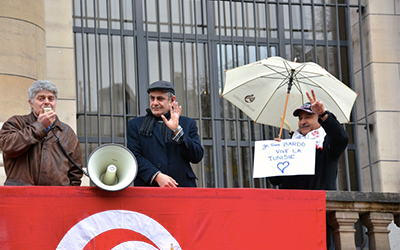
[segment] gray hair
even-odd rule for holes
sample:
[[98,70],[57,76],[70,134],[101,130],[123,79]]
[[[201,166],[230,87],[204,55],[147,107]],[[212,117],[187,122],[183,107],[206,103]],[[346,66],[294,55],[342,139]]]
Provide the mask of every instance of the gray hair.
[[176,95],[172,92],[170,91],[169,91],[165,92],[167,93],[168,99],[168,100],[172,99],[170,98]]
[[44,90],[50,91],[53,92],[57,100],[58,97],[58,93],[57,88],[54,84],[47,80],[38,80],[34,82],[33,82],[32,86],[28,89],[28,96],[31,101],[32,102],[37,93],[38,92]]

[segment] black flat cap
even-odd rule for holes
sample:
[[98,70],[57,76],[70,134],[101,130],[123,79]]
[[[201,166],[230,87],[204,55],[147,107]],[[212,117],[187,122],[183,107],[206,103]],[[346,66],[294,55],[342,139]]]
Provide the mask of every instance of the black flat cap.
[[166,81],[155,81],[157,82],[153,82],[147,89],[147,92],[150,93],[150,92],[155,90],[159,90],[167,92],[172,92],[175,96],[175,89],[173,85],[170,82]]

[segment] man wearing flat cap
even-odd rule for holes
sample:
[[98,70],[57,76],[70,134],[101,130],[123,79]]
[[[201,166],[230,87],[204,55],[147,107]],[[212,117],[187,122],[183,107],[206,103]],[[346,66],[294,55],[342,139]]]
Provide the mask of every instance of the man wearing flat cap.
[[196,163],[200,162],[203,156],[203,148],[200,141],[198,133],[198,129],[195,121],[189,117],[181,116],[181,108],[176,101],[175,90],[174,86],[170,82],[164,81],[156,81],[149,86],[147,90],[150,98],[150,105],[145,116],[138,117],[129,121],[127,135],[128,133],[128,147],[135,156],[138,162],[138,174],[134,182],[135,186],[185,187],[196,187],[196,177],[191,167],[191,163]]
[[347,133],[337,120],[335,115],[325,109],[323,102],[317,99],[313,89],[311,97],[307,91],[307,96],[310,101],[304,104],[299,108],[293,111],[293,115],[299,119],[298,128],[293,135],[291,139],[305,139],[314,140],[316,147],[315,170],[315,175],[282,176],[269,178],[272,185],[281,185],[280,188],[285,189],[327,190],[336,190],[336,181],[338,161],[341,155],[347,146],[349,138]]

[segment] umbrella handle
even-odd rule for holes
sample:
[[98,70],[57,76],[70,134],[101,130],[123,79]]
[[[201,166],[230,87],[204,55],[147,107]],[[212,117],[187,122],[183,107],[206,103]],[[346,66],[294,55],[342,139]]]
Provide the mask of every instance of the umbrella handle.
[[288,101],[290,93],[291,92],[288,92],[286,97],[285,108],[284,106],[284,111],[281,124],[279,135],[279,139],[281,139],[282,132],[283,128],[283,125],[285,120],[285,116],[287,108]]

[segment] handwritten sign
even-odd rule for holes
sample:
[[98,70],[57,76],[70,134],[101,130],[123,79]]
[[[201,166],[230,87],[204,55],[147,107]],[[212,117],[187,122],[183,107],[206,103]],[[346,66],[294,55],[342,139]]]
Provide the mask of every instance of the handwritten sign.
[[257,178],[277,176],[306,175],[315,175],[315,141],[309,140],[297,140],[287,139],[280,142],[271,140],[261,141],[255,141],[254,168],[253,178]]

